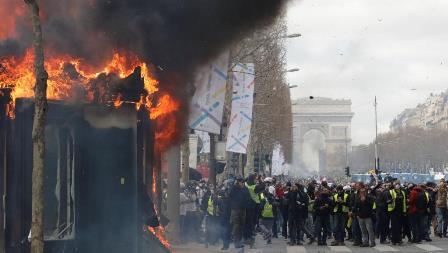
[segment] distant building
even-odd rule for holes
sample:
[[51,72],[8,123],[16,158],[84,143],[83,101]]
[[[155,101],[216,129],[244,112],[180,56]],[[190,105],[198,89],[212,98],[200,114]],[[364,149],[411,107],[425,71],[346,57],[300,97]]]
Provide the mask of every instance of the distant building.
[[391,131],[397,131],[402,128],[409,127],[418,127],[427,129],[432,128],[448,129],[448,90],[439,94],[433,94],[432,92],[425,102],[426,103],[420,104],[414,108],[410,108],[406,109],[401,113],[391,122],[390,127]]

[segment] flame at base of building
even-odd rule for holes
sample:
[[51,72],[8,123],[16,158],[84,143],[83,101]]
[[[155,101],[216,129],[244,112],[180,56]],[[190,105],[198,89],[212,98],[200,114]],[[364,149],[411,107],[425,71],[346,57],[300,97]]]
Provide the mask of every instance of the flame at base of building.
[[[152,167],[151,190],[153,203],[155,212],[160,221],[161,218],[160,213],[160,207],[161,191],[160,187],[161,179],[160,174],[161,176],[160,169],[157,165],[160,164],[160,156],[156,155],[156,151],[154,158],[156,165]],[[168,240],[165,236],[165,229],[164,225],[159,222],[159,226],[154,228],[152,227],[148,227],[148,231],[155,235],[164,246],[166,249],[171,250],[172,249],[170,244]]]
[[170,250],[171,250],[171,246],[168,240],[166,239],[165,234],[165,228],[161,226],[153,228],[152,227],[148,227],[149,232],[150,232],[155,235],[164,246],[165,247]]

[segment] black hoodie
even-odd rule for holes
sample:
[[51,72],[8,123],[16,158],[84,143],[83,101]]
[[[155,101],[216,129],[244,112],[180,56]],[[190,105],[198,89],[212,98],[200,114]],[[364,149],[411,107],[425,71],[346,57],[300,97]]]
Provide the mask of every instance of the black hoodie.
[[333,202],[331,199],[329,194],[321,194],[320,196],[316,198],[314,206],[315,215],[319,216],[320,217],[326,217],[330,215],[333,207]]

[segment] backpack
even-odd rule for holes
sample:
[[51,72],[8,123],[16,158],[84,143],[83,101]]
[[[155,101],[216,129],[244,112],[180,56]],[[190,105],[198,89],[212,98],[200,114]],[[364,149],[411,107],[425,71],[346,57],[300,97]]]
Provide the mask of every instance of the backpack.
[[427,199],[425,195],[425,192],[421,191],[423,192],[419,192],[417,196],[416,202],[416,206],[418,209],[423,210],[427,208],[428,203]]

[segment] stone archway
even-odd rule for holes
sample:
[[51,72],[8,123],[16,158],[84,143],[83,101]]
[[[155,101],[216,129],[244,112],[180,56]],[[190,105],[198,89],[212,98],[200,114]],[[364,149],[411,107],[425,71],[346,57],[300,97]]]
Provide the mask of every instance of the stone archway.
[[294,100],[292,109],[293,115],[293,169],[297,170],[302,174],[302,172],[309,172],[305,162],[308,159],[303,156],[308,152],[304,149],[304,144],[307,139],[307,133],[316,131],[319,132],[325,141],[324,149],[320,157],[320,162],[318,174],[322,175],[335,174],[341,174],[348,161],[346,154],[351,152],[351,120],[354,114],[351,111],[351,100],[335,100],[327,98],[316,98],[312,100],[308,98]]
[[303,134],[301,146],[302,156],[301,162],[302,162],[301,166],[305,168],[308,171],[316,173],[326,168],[326,137],[324,133],[320,130],[315,128],[311,128]]

